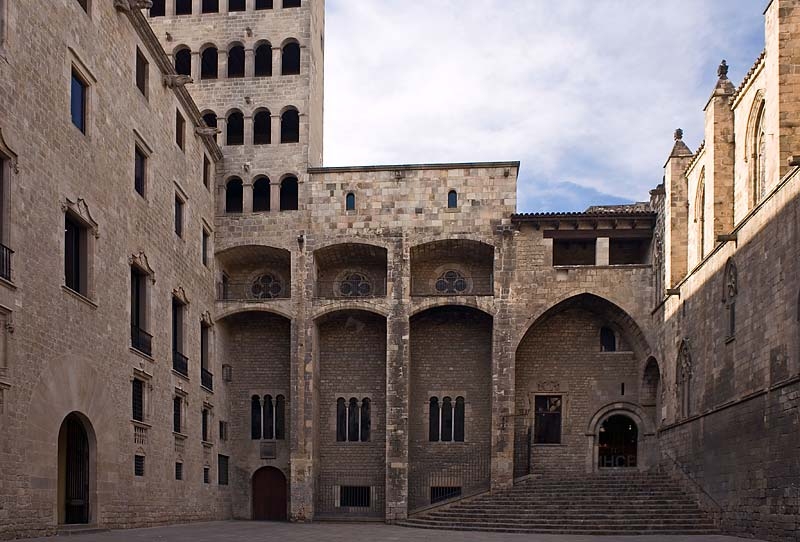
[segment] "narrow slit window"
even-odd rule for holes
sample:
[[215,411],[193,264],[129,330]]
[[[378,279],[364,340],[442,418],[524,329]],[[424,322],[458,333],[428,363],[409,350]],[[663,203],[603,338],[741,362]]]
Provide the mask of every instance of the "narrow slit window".
[[86,125],[87,115],[86,113],[87,105],[88,85],[74,69],[71,80],[71,98],[70,102],[71,108],[71,118],[73,123],[82,133],[86,133]]
[[451,190],[448,194],[448,208],[453,209],[457,208],[458,206],[458,196],[456,191],[455,190]]
[[148,95],[149,67],[149,64],[146,58],[137,46],[136,53],[136,83],[137,87],[146,98]]
[[346,195],[346,211],[354,211],[355,209],[355,194],[351,192]]

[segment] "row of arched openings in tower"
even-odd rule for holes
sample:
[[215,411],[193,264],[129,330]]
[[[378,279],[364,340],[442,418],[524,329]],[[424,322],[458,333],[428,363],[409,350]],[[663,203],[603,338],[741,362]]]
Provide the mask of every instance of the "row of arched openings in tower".
[[[243,12],[247,10],[246,0],[202,0],[200,7],[200,13],[205,14],[220,13],[221,4],[227,2],[227,12]],[[175,0],[174,7],[176,16],[193,15],[193,0]],[[152,5],[149,12],[151,17],[158,17],[166,15],[166,0],[152,0]],[[255,10],[270,10],[274,8],[275,1],[271,0],[255,0],[254,7]],[[301,4],[301,0],[282,0],[281,4],[284,9],[289,8],[299,8]]]
[[[280,143],[298,143],[300,138],[300,118],[299,111],[290,105],[283,112],[280,117]],[[245,118],[243,113],[237,109],[229,111],[226,117],[225,140],[224,144],[230,146],[245,145]],[[271,124],[271,112],[267,109],[258,109],[253,116],[252,145],[267,145],[272,143]],[[212,111],[207,111],[202,116],[204,121],[207,126],[215,128],[218,126],[218,116]]]
[[284,395],[278,395],[273,398],[271,395],[264,395],[262,404],[262,398],[258,395],[251,396],[251,438],[254,440],[285,440],[286,434],[286,403]]
[[[263,41],[256,44],[253,56],[253,76],[258,77],[268,77],[273,75],[273,68],[272,45],[267,41]],[[301,57],[301,49],[299,44],[296,40],[290,39],[285,42],[281,49],[281,75],[296,75],[300,73]],[[244,45],[236,42],[229,45],[227,52],[227,78],[241,78],[246,76],[246,58]],[[200,80],[216,79],[220,77],[219,68],[219,49],[213,45],[207,45],[200,51]],[[189,46],[181,45],[174,50],[174,66],[177,74],[192,76],[192,54]]]
[[[238,177],[232,177],[226,182],[225,205],[225,213],[234,214],[243,212],[244,187],[242,179]],[[298,209],[298,181],[296,177],[291,175],[286,177],[280,182],[279,197],[279,211],[293,211]],[[255,179],[253,183],[253,212],[263,212],[272,210],[270,179],[266,175]]]

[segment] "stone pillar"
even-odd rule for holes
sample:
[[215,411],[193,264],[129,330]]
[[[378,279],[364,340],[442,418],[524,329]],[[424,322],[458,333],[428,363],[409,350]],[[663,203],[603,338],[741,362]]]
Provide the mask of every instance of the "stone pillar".
[[165,15],[168,17],[175,16],[175,0],[165,0]]
[[385,481],[386,507],[386,520],[392,522],[404,519],[408,516],[409,450],[409,421],[410,367],[410,324],[407,305],[404,301],[407,289],[410,284],[408,260],[404,243],[400,239],[391,250],[387,273],[387,294],[391,297],[393,309],[387,320],[387,336],[386,427],[386,476]]
[[228,54],[226,50],[218,49],[218,73],[217,75],[218,79],[227,79],[227,60]]
[[227,119],[224,117],[217,117],[217,127],[220,131],[220,134],[218,135],[219,145],[223,146],[227,145]]
[[246,11],[249,12],[255,11],[255,0],[246,0]]
[[693,159],[693,154],[682,140],[683,134],[682,130],[677,130],[675,134],[675,144],[665,167],[664,183],[666,194],[664,207],[665,211],[664,241],[665,261],[665,275],[666,287],[670,288],[684,278],[688,269],[688,204],[687,183],[684,173],[689,163]]
[[243,193],[243,213],[248,214],[253,212],[253,186],[251,180],[245,180],[242,187]]
[[281,116],[272,111],[271,118],[271,144],[279,144],[281,141],[281,121],[280,117]]
[[276,76],[281,74],[281,51],[280,47],[273,46],[272,51],[272,75]]
[[219,13],[228,13],[228,0],[219,0]]
[[255,60],[254,51],[252,48],[245,48],[245,77],[254,77],[255,68],[254,64]]
[[243,117],[244,128],[243,132],[244,140],[244,145],[247,146],[252,145],[253,139],[253,119],[252,115],[248,115]]
[[280,182],[276,180],[271,180],[270,185],[270,212],[276,212],[280,210]]
[[201,14],[202,10],[202,0],[192,0],[192,12],[193,16],[196,16]]
[[199,82],[201,78],[201,56],[199,51],[191,51],[191,76],[195,83]]
[[[715,244],[717,235],[730,233],[734,223],[734,163],[735,157],[734,134],[734,115],[729,101],[736,89],[727,77],[727,65],[723,63],[718,70],[719,79],[712,95],[705,109],[705,117],[706,165],[705,202],[706,232],[703,237],[705,246],[702,253],[707,254]],[[694,192],[688,196],[696,201],[697,186]]]
[[610,262],[610,239],[607,237],[600,237],[596,239],[596,257],[595,266],[608,266]]

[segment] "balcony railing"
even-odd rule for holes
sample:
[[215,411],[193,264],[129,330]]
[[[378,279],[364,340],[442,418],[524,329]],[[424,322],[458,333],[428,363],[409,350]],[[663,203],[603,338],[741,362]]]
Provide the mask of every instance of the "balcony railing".
[[0,244],[0,278],[2,278],[11,281],[11,263],[12,255],[14,251],[4,245]]
[[288,299],[290,296],[289,286],[276,281],[268,284],[261,281],[255,282],[234,282],[218,283],[217,300],[222,301],[266,302],[276,299]]
[[205,368],[201,368],[201,385],[209,390],[213,390],[213,374]]
[[494,278],[492,274],[465,276],[455,272],[448,272],[437,278],[418,278],[412,277],[411,284],[411,296],[494,296]]
[[173,369],[180,374],[188,377],[188,358],[181,353],[174,349],[173,354]]
[[149,356],[152,355],[152,336],[137,326],[132,324],[131,327],[131,344],[133,348]]
[[316,284],[316,297],[326,299],[356,299],[385,297],[387,294],[386,279],[381,279],[377,281],[369,281],[358,278],[338,281],[318,281]]

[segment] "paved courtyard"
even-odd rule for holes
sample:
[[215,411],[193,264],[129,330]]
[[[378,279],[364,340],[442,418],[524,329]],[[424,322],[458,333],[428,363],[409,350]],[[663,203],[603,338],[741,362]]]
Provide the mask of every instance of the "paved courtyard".
[[[79,535],[68,538],[71,542],[262,542],[279,539],[283,542],[358,542],[362,541],[379,542],[410,541],[429,542],[434,539],[438,542],[605,542],[622,539],[629,542],[742,542],[746,539],[723,536],[640,536],[620,537],[514,534],[501,534],[423,530],[377,524],[316,523],[310,524],[269,523],[238,521],[227,521],[117,531]],[[52,542],[52,538],[29,539],[29,542]],[[758,542],[748,538],[750,542]]]

